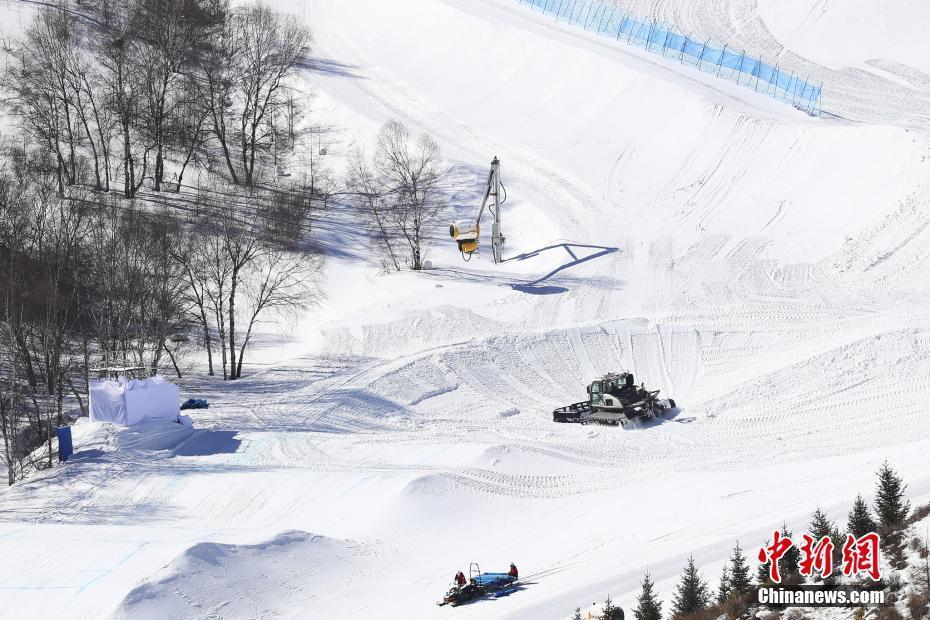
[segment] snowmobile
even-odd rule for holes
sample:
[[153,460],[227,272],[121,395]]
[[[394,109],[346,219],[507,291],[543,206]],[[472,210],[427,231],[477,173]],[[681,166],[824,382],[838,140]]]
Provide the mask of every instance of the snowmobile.
[[553,421],[565,423],[598,423],[610,425],[625,425],[634,420],[651,419],[677,407],[673,399],[658,399],[659,390],[651,391],[645,389],[644,385],[636,386],[634,377],[631,373],[621,372],[607,374],[591,383],[587,388],[589,400],[571,404],[553,410]]
[[446,605],[457,606],[488,596],[499,597],[508,595],[517,589],[519,579],[507,573],[482,573],[477,563],[471,563],[469,570],[469,582],[463,586],[453,586],[446,594],[442,601],[436,603],[441,606]]

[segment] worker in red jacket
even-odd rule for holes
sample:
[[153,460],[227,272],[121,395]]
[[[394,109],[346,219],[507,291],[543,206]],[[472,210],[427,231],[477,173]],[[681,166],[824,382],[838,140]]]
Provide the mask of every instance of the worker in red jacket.
[[467,582],[466,578],[463,573],[464,572],[459,571],[455,576],[455,582],[456,586],[460,588],[465,586]]
[[509,573],[507,574],[515,579],[519,578],[518,577],[518,570],[515,564],[511,562],[510,567]]

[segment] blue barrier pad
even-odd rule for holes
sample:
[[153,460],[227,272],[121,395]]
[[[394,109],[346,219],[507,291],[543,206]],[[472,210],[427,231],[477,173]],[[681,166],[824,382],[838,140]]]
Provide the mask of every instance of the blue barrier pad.
[[71,428],[69,427],[59,427],[57,430],[57,434],[59,453],[59,461],[66,461],[73,453],[73,448]]
[[506,573],[482,573],[475,577],[474,580],[477,585],[488,586],[502,586],[510,583],[515,579]]
[[768,65],[764,61],[734,50],[691,39],[658,22],[636,19],[623,13],[614,3],[601,0],[519,0],[549,14],[592,31],[640,45],[653,52],[675,56],[706,71],[716,71],[717,75],[768,94],[776,98],[790,101],[795,106],[812,114],[820,112],[821,88],[775,66]]

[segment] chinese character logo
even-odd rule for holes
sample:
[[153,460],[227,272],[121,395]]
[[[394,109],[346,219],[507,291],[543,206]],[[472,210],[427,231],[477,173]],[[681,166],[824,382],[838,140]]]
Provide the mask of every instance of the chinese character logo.
[[844,575],[860,574],[865,573],[874,581],[878,581],[880,577],[879,560],[879,535],[875,533],[868,533],[857,539],[852,534],[848,534],[842,550],[843,558],[842,570]]
[[[880,580],[880,542],[879,535],[873,532],[857,538],[849,533],[842,548],[842,575],[849,576],[866,574],[874,581]],[[805,533],[802,537],[803,543],[797,548],[800,552],[799,573],[807,577],[818,576],[824,580],[834,573],[833,560],[834,544],[828,535],[817,540]],[[781,583],[782,577],[780,573],[779,561],[794,545],[793,541],[778,531],[774,531],[772,543],[759,549],[758,562],[769,565],[769,579],[776,584]]]
[[803,534],[804,542],[800,548],[801,556],[799,563],[800,574],[809,577],[817,573],[823,580],[833,574],[833,552],[834,546],[829,536],[824,536],[817,541],[807,534]]
[[774,583],[781,583],[781,577],[779,567],[779,560],[792,548],[793,544],[791,539],[783,536],[778,530],[774,531],[772,544],[760,549],[758,556],[760,563],[769,563],[769,578]]

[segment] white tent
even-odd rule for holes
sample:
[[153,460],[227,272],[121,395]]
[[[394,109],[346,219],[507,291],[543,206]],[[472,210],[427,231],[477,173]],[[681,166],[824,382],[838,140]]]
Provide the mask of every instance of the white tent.
[[91,380],[89,388],[89,400],[90,420],[96,422],[109,422],[125,426],[137,424],[146,419],[160,418],[177,419],[180,411],[179,402],[179,388],[159,375],[143,380],[129,380],[121,379],[117,381],[99,380]]

